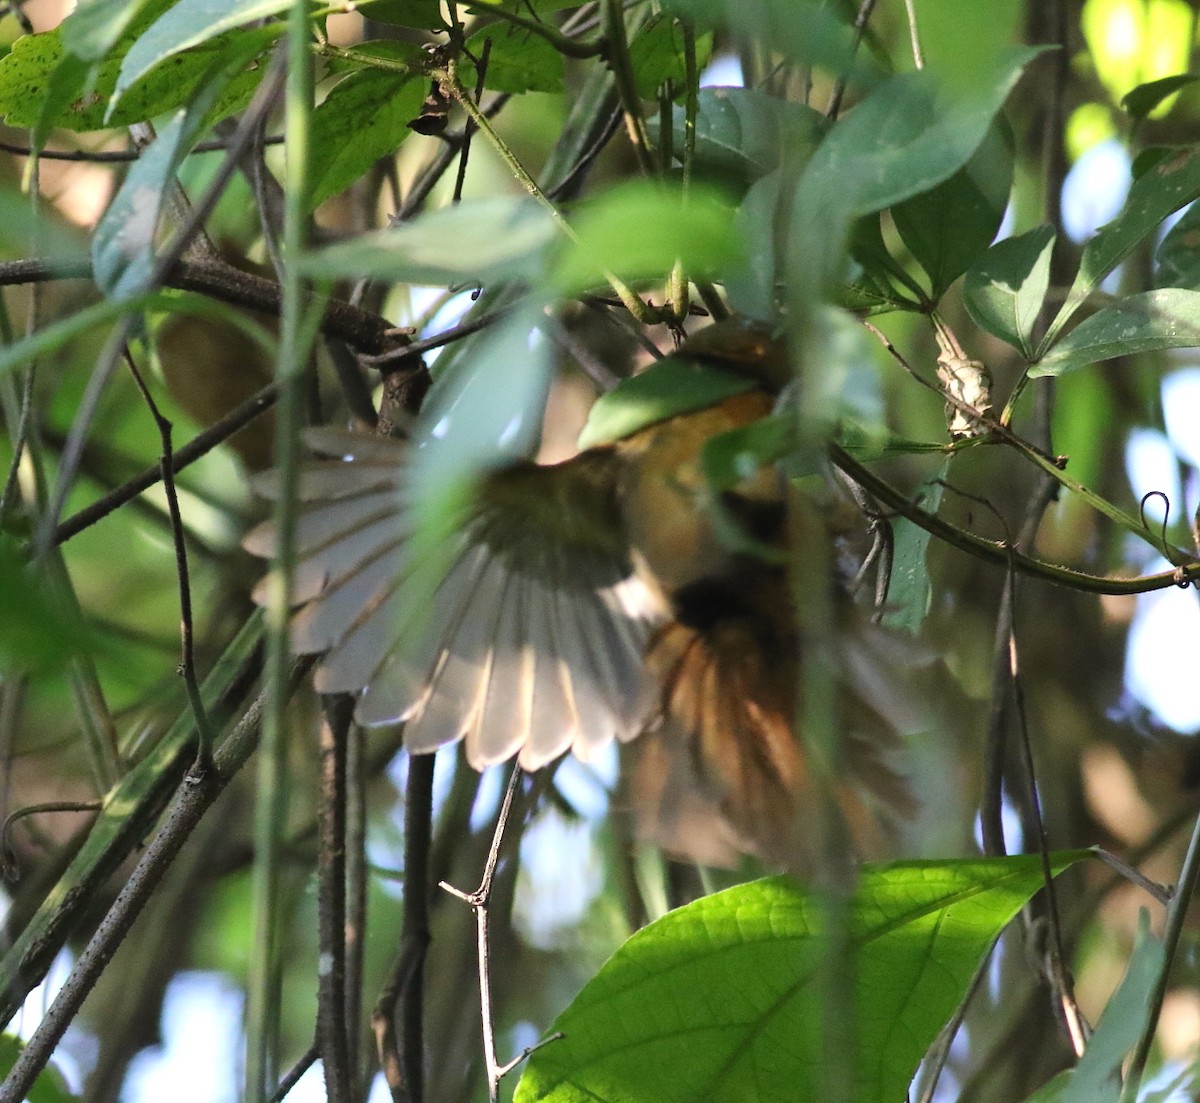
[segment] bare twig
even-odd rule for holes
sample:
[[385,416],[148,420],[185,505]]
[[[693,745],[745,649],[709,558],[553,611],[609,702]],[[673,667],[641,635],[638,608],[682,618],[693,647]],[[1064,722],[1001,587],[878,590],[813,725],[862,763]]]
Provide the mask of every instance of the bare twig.
[[[41,149],[37,151],[38,160],[52,160],[70,162],[83,162],[95,164],[109,164],[128,163],[138,160],[145,151],[141,148],[126,150],[91,151],[83,150],[51,150]],[[188,153],[192,154],[226,151],[229,145],[223,140],[213,140],[197,143]],[[33,155],[31,147],[8,142],[0,141],[0,151],[19,156],[29,157]],[[269,136],[262,139],[263,144],[277,144],[283,141],[281,136]]]
[[[405,820],[405,906],[400,938],[400,952],[390,982],[380,996],[372,1017],[382,1069],[396,1103],[424,1103],[424,965],[430,938],[429,911],[429,858],[432,835],[432,802],[435,755],[409,755],[406,791]],[[398,1014],[401,1029],[395,1028]]]
[[344,694],[324,699],[319,741],[321,788],[318,810],[318,990],[317,1039],[322,1060],[327,1097],[330,1103],[348,1103],[353,1096],[353,1072],[349,1060],[347,1033],[357,1022],[346,1018],[346,950],[345,939],[346,905],[345,889],[346,765],[347,744],[353,715],[354,697]]
[[497,1103],[500,1080],[524,1060],[535,1049],[562,1036],[554,1035],[527,1049],[505,1064],[499,1064],[496,1053],[490,979],[489,926],[489,904],[495,872],[514,797],[520,783],[522,771],[514,762],[512,767],[479,887],[474,892],[464,892],[442,880],[438,886],[467,903],[472,909],[476,918],[478,974],[481,1004],[482,1035],[490,1103]]
[[180,608],[181,647],[182,652],[180,670],[198,733],[197,772],[204,773],[211,765],[214,734],[202,700],[195,664],[193,615],[185,536],[174,478],[172,439],[172,424],[160,411],[127,347],[123,355],[136,385],[154,420],[160,436],[161,449],[159,465],[167,503],[175,555]]
[[288,1072],[280,1081],[275,1091],[267,1103],[281,1103],[315,1062],[319,1055],[318,1044],[314,1042],[297,1061]]

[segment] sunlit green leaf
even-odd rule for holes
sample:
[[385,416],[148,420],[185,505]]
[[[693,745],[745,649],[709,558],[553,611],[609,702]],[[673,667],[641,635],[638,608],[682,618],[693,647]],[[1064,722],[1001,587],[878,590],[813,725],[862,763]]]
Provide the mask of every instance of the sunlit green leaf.
[[315,109],[312,116],[312,180],[310,201],[313,208],[342,191],[361,176],[379,159],[392,153],[412,132],[407,125],[418,113],[427,88],[427,80],[387,72],[367,70],[353,73],[343,79]]
[[1040,353],[1051,346],[1066,323],[1106,276],[1143,240],[1158,229],[1163,219],[1200,195],[1200,150],[1187,149],[1163,160],[1133,183],[1122,212],[1095,235],[1085,247],[1078,272],[1067,298],[1039,347]]
[[308,274],[322,278],[367,277],[441,286],[479,284],[502,279],[535,280],[543,271],[545,251],[558,232],[546,211],[527,199],[500,198],[457,204],[388,230],[358,236],[355,240],[308,254],[299,261]]
[[[10,126],[40,129],[43,133],[56,126],[79,132],[129,125],[159,116],[190,103],[215,62],[227,57],[236,40],[228,37],[215,39],[193,50],[176,55],[169,64],[158,68],[128,90],[109,119],[105,116],[123,54],[118,46],[95,70],[64,52],[60,27],[48,32],[21,37],[0,63],[0,111]],[[228,82],[206,121],[210,124],[245,105],[262,76],[261,69],[248,66]],[[261,50],[267,49],[276,35],[269,30],[237,33],[238,45],[249,34],[260,36]]]
[[580,449],[614,442],[666,418],[712,406],[724,399],[753,389],[758,385],[753,379],[692,358],[671,356],[657,362],[641,373],[625,380],[599,398],[593,406],[578,442]]
[[1033,333],[1049,284],[1051,254],[1055,241],[1054,230],[1048,226],[1041,226],[1022,234],[999,242],[986,251],[967,271],[963,288],[964,302],[973,319],[984,329],[1022,351],[1029,358],[1033,353]]
[[141,77],[177,54],[208,42],[226,32],[279,14],[288,8],[290,0],[180,0],[156,20],[133,44],[125,55],[112,93],[112,106],[121,102],[125,93]]
[[600,285],[609,271],[626,280],[664,279],[678,259],[692,278],[711,277],[740,258],[742,245],[733,229],[731,210],[716,194],[694,187],[685,201],[679,193],[642,182],[615,188],[580,209],[572,224],[578,239],[562,253],[550,276],[553,284],[564,294],[572,294]]
[[1007,205],[1013,177],[1011,138],[1005,126],[997,124],[991,128],[981,144],[963,168],[928,192],[915,196],[892,208],[892,216],[903,241],[929,276],[933,300],[937,300],[993,240],[1000,226]]
[[[673,1103],[686,1100],[815,1103],[825,1095],[815,1077],[826,1032],[837,1027],[822,1016],[821,961],[827,949],[818,899],[790,879],[773,877],[709,896],[665,916],[628,939],[552,1026],[566,1037],[533,1053],[515,1094],[516,1103],[627,1103]],[[903,1098],[919,1061],[963,994],[985,951],[1024,902],[1042,886],[1041,861],[1036,855],[1002,859],[903,863],[863,868],[850,909],[848,936],[856,980],[857,1036],[871,1045],[850,1074],[855,1103],[890,1103]],[[1078,852],[1053,856],[1052,867],[1057,873],[1085,855]]]
[[1058,375],[1095,362],[1157,350],[1200,346],[1200,292],[1171,288],[1166,288],[1129,296],[1087,318],[1052,348],[1050,352],[1029,370],[1032,376]]

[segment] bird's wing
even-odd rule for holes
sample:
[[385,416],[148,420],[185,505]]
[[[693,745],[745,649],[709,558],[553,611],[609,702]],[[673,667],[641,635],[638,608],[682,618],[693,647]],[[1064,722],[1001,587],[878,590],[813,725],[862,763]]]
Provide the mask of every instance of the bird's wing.
[[[399,441],[327,429],[308,430],[306,443],[323,458],[309,463],[299,472],[294,587],[293,649],[299,653],[326,652],[314,676],[319,692],[360,694],[356,717],[367,726],[406,721],[405,741],[410,750],[423,753],[464,738],[469,761],[479,769],[518,754],[522,768],[534,770],[570,750],[586,760],[612,739],[629,739],[641,730],[645,701],[643,651],[658,614],[649,593],[633,574],[615,500],[615,480],[602,452],[552,467],[518,464],[484,477],[460,530],[445,544],[428,549],[413,537],[411,448]],[[270,521],[249,533],[244,547],[265,559],[277,554],[276,532]],[[270,474],[257,478],[256,487],[266,498],[279,495],[279,480]],[[254,590],[255,601],[266,603],[266,579]]]

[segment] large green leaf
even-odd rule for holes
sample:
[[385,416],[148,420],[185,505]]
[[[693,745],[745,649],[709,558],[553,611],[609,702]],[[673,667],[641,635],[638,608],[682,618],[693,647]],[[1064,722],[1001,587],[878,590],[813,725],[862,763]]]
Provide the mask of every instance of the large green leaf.
[[582,208],[573,222],[575,240],[560,256],[550,276],[553,286],[567,296],[601,285],[610,271],[629,281],[647,279],[662,281],[679,260],[692,278],[711,277],[741,258],[742,245],[733,227],[732,212],[717,194],[694,186],[686,200],[679,193],[652,184],[638,182],[614,188]]
[[407,125],[418,113],[426,92],[427,81],[390,72],[366,70],[351,74],[337,84],[312,114],[312,184],[310,200],[313,207],[338,194],[361,176],[379,159],[392,153],[412,132]]
[[461,203],[432,213],[392,229],[361,235],[353,240],[305,255],[300,261],[305,273],[320,278],[365,277],[439,286],[483,283],[505,279],[534,280],[543,273],[546,250],[558,233],[550,214],[530,200],[508,197]]
[[1200,346],[1200,292],[1173,288],[1165,288],[1129,296],[1099,311],[1081,323],[1053,347],[1049,353],[1030,368],[1031,376],[1059,375],[1089,364],[1117,357],[1164,349]]
[[932,296],[935,302],[993,240],[1002,222],[1013,181],[1013,160],[1010,135],[1007,127],[997,120],[966,165],[936,187],[893,207],[892,216],[903,241],[929,277]]
[[1098,231],[1085,247],[1078,272],[1067,298],[1039,346],[1039,355],[1050,348],[1067,322],[1107,275],[1144,239],[1157,231],[1166,217],[1200,195],[1200,149],[1192,148],[1162,160],[1134,181],[1122,212],[1112,221]]
[[[779,877],[742,885],[683,907],[634,935],[612,957],[552,1026],[566,1037],[534,1052],[515,1093],[515,1103],[670,1103],[699,1100],[715,1103],[813,1103],[825,1096],[815,1078],[826,1033],[838,1027],[823,1019],[820,975],[828,940],[822,934],[820,900],[790,879]],[[978,964],[1000,931],[1042,883],[1041,861],[1036,855],[1003,859],[909,862],[863,868],[849,911],[849,946],[856,978],[853,1002],[863,1057],[852,1071],[855,1103],[892,1103],[903,1098],[919,1060],[961,998]],[[1056,873],[1085,855],[1085,851],[1052,856]]]
[[1046,225],[994,244],[966,272],[963,290],[965,304],[973,319],[982,328],[1022,351],[1027,358],[1032,358],[1034,351],[1032,336],[1049,284],[1051,254],[1055,241],[1054,229]]
[[[11,127],[39,128],[42,133],[56,126],[80,132],[130,125],[160,116],[190,103],[215,62],[221,61],[245,34],[217,38],[173,58],[172,63],[148,74],[125,93],[119,105],[105,118],[124,54],[120,43],[97,67],[90,67],[67,54],[62,44],[62,27],[51,31],[19,38],[0,63],[0,112]],[[244,106],[262,77],[262,68],[248,66],[227,84],[206,121],[208,125]],[[268,48],[275,35],[260,29],[262,51]]]
[[130,88],[143,76],[176,55],[209,42],[224,33],[279,14],[288,8],[290,0],[179,0],[144,31],[124,56],[112,94],[112,113],[115,120],[115,108]]
[[835,125],[810,160],[795,193],[789,253],[796,292],[802,299],[839,276],[847,231],[852,219],[895,205],[932,189],[961,168],[976,151],[1024,67],[1041,51],[1038,47],[1005,50],[968,88],[947,88],[930,69],[889,78]]

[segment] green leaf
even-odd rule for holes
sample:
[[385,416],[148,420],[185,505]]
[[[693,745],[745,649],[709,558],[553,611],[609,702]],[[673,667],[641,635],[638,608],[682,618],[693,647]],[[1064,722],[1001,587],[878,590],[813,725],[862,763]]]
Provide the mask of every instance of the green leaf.
[[120,188],[98,224],[91,245],[94,277],[101,290],[111,298],[125,297],[142,289],[148,282],[155,266],[161,209],[178,167],[201,131],[210,110],[234,74],[261,51],[261,34],[249,33],[239,37],[224,58],[213,64],[210,78],[186,110],[181,109],[160,131],[130,168]]
[[717,193],[693,186],[686,201],[679,193],[651,183],[636,182],[615,188],[580,208],[573,222],[576,239],[560,256],[550,276],[552,284],[563,295],[573,295],[603,283],[609,271],[628,281],[663,280],[678,259],[691,279],[713,276],[742,257],[742,245],[733,227],[732,212]]
[[[566,1037],[534,1052],[515,1093],[515,1103],[640,1103],[782,1101],[812,1103],[823,1098],[822,1086],[813,1081],[827,1033],[838,1026],[822,1018],[821,962],[829,944],[822,931],[820,900],[790,879],[779,877],[742,885],[680,908],[635,934],[610,959],[551,1027]],[[891,1103],[904,1097],[918,1062],[960,999],[985,952],[1009,920],[1043,882],[1039,856],[864,866],[849,910],[847,934],[854,967],[857,1037],[870,1047],[852,1073],[855,1103]],[[1085,856],[1086,851],[1052,856],[1056,873]]]
[[677,415],[707,408],[729,397],[755,389],[756,380],[689,357],[668,356],[658,361],[639,374],[624,380],[611,390],[599,397],[592,407],[578,442],[581,449],[618,441],[650,425]]
[[[700,89],[697,102],[695,148],[695,164],[698,169],[729,173],[748,181],[758,180],[778,166],[785,136],[791,158],[797,158],[794,164],[802,164],[806,152],[815,149],[829,122],[818,112],[802,104],[788,102],[752,89],[716,87]],[[673,148],[679,153],[684,147],[685,111],[677,105],[673,113]]]
[[312,209],[342,191],[367,171],[377,160],[394,152],[411,132],[407,124],[418,114],[424,97],[428,81],[389,72],[367,70],[353,73],[338,83],[313,111],[311,139]]
[[1200,149],[1190,148],[1161,161],[1134,182],[1122,211],[1114,220],[1099,230],[1084,248],[1078,273],[1066,300],[1038,348],[1039,355],[1052,346],[1066,323],[1109,273],[1145,238],[1158,231],[1165,218],[1200,195]]
[[749,9],[744,6],[731,5],[725,0],[667,0],[662,5],[664,10],[692,20],[700,27],[727,27],[740,37],[749,34],[759,41],[770,43],[772,49],[801,64],[818,66],[832,73],[846,75],[857,83],[868,84],[878,78],[879,70],[870,56],[858,50],[858,36],[846,18],[831,6],[811,0],[766,0]]
[[[562,55],[544,38],[522,27],[509,23],[492,23],[472,34],[468,39],[472,53],[481,58],[484,40],[491,40],[485,77],[485,88],[498,92],[518,94],[530,91],[561,92],[564,87],[564,64]],[[466,86],[473,89],[477,80],[474,65],[466,64],[462,78]]]
[[920,310],[925,295],[891,255],[883,239],[879,214],[872,214],[856,220],[851,226],[848,245],[850,258],[859,270],[850,272],[836,292],[839,304],[850,310],[878,313],[894,310]]
[[966,88],[944,86],[931,69],[889,78],[836,124],[811,158],[795,192],[789,252],[797,300],[811,301],[816,288],[839,279],[848,227],[854,218],[893,206],[935,187],[962,167],[979,146],[1017,79],[1042,48],[1007,49]]
[[180,0],[149,26],[131,46],[122,61],[110,102],[109,113],[115,121],[115,107],[138,79],[177,54],[209,42],[224,33],[279,14],[289,8],[289,0]]
[[1136,941],[1122,982],[1108,1002],[1080,1060],[1061,1095],[1061,1103],[1099,1103],[1107,1097],[1115,1102],[1120,1092],[1119,1084],[1114,1081],[1114,1075],[1136,1043],[1147,1021],[1149,1000],[1164,965],[1165,954],[1162,942],[1150,934],[1147,914],[1144,909],[1140,914]]
[[320,278],[364,277],[438,286],[482,284],[505,279],[535,280],[543,272],[546,250],[558,234],[554,222],[544,209],[529,200],[509,197],[463,203],[437,211],[394,228],[358,236],[354,240],[307,254],[298,260],[305,273]]
[[936,301],[993,240],[1002,222],[1013,180],[1013,157],[1009,129],[997,121],[964,167],[930,191],[915,196],[892,208],[892,215],[901,238],[930,278],[932,298]]
[[101,61],[115,47],[129,27],[136,22],[145,9],[163,6],[156,0],[124,0],[120,3],[114,3],[110,0],[85,0],[62,21],[61,28],[62,44],[69,53],[84,61]]
[[[64,1078],[54,1065],[48,1065],[37,1077],[26,1098],[27,1103],[72,1103],[77,1098],[69,1089]],[[4,1079],[24,1047],[20,1039],[8,1034],[0,1034],[0,1080]]]
[[[928,571],[927,552],[932,534],[911,520],[901,517],[893,522],[893,553],[891,579],[883,622],[886,626],[917,635],[931,606],[932,588]],[[950,461],[948,457],[936,473],[923,480],[913,500],[926,512],[936,515],[939,510]]]
[[1121,99],[1121,106],[1132,116],[1139,119],[1147,117],[1159,104],[1181,89],[1200,80],[1200,75],[1190,74],[1178,74],[1142,84],[1134,88]]
[[71,658],[85,651],[94,651],[102,642],[58,596],[47,584],[47,572],[35,570],[28,564],[17,543],[6,534],[0,533],[0,671],[4,676],[62,670]]
[[1118,357],[1159,350],[1200,346],[1200,292],[1173,288],[1166,288],[1129,296],[1099,311],[1081,323],[1030,369],[1030,376],[1056,376],[1089,364]]
[[[231,48],[248,34],[258,35],[262,52],[269,48],[277,33],[266,29],[215,39],[196,49],[173,57],[172,62],[150,73],[124,95],[119,105],[106,120],[107,105],[124,56],[118,47],[94,70],[63,51],[60,27],[52,31],[20,38],[0,63],[0,112],[11,127],[38,128],[42,134],[57,126],[79,132],[126,126],[165,114],[190,103],[215,62],[227,57]],[[245,70],[229,82],[205,122],[210,124],[245,106],[261,78],[263,70],[246,65]]]
[[985,252],[967,271],[963,288],[964,301],[968,311],[979,326],[1020,350],[1029,359],[1033,354],[1032,336],[1049,284],[1051,255],[1055,241],[1054,229],[1046,225],[997,243]]
[[1200,289],[1200,204],[1193,203],[1165,235],[1157,251],[1154,282],[1156,286]]
[[444,29],[445,23],[441,11],[440,0],[360,0],[358,7],[367,18],[379,22],[422,30]]
[[[677,86],[682,85],[686,77],[686,69],[682,30],[678,22],[668,17],[657,15],[651,17],[630,44],[629,53],[638,92],[643,100],[653,100],[666,82],[673,82]],[[698,66],[703,66],[711,47],[711,34],[697,36],[696,50]]]

